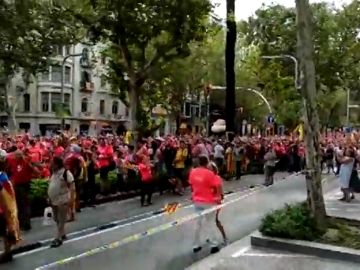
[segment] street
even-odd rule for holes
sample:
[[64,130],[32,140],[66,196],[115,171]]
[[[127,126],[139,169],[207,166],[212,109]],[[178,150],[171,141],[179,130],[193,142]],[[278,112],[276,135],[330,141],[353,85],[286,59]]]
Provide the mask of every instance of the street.
[[[194,212],[191,204],[189,203],[173,214],[144,215],[129,221],[107,229],[75,237],[65,242],[63,246],[57,249],[52,249],[45,247],[25,253],[17,255],[13,263],[6,265],[1,269],[98,269],[106,265],[106,269],[134,269],[184,269],[200,259],[209,255],[209,249],[205,249],[195,256],[192,252],[193,231],[196,217],[192,216]],[[306,198],[304,175],[293,175],[269,188],[259,187],[245,189],[236,193],[229,194],[226,198],[224,207],[221,212],[220,217],[231,242],[241,239],[256,229],[264,215],[273,209],[280,208],[286,203],[298,202]],[[262,181],[262,177],[252,176],[243,180],[243,184]],[[139,209],[137,200],[132,202],[137,210]],[[63,260],[67,260],[67,264],[63,264]],[[160,199],[155,197],[155,202]],[[104,223],[99,221],[98,225]]]

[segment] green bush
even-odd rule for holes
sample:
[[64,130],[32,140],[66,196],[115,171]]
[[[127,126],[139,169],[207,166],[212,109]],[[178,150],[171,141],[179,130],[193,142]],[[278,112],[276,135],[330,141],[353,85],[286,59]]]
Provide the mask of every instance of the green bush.
[[48,181],[44,179],[35,179],[31,181],[30,186],[30,198],[32,201],[39,200],[46,200],[47,196],[48,185]]
[[266,216],[262,221],[261,225],[260,230],[263,234],[267,236],[285,238],[301,240],[313,240],[318,239],[326,232],[316,227],[315,219],[311,217],[310,212],[306,204],[304,202],[303,204],[287,205],[282,209],[274,211]]

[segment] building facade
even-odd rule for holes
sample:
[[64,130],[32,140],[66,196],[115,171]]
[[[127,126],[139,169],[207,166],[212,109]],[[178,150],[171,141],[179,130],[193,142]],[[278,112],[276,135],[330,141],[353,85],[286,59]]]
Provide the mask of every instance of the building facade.
[[[129,117],[129,111],[126,107],[111,90],[109,86],[105,81],[102,75],[104,74],[106,65],[106,59],[100,56],[100,51],[101,47],[89,47],[90,57],[86,60],[82,56],[76,57],[69,57],[65,65],[64,101],[69,107],[69,114],[65,120],[66,127],[74,132],[92,135],[96,135],[105,130],[115,132],[120,131],[126,128]],[[19,94],[21,92],[22,82],[21,76],[16,76],[13,80],[8,90],[8,102],[16,104],[16,124],[19,129],[29,131],[33,134],[45,135],[50,131],[61,130],[61,117],[56,111],[56,106],[62,103],[61,84],[61,75],[62,69],[61,64],[65,56],[72,54],[80,54],[87,45],[83,44],[79,44],[75,46],[59,46],[55,47],[52,62],[47,71],[37,75],[31,83],[26,92]],[[2,119],[1,124],[6,126],[6,114],[2,112]]]

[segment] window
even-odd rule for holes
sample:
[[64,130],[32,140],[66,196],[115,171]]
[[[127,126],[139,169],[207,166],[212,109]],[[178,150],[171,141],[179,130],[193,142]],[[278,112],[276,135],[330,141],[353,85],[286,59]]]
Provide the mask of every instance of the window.
[[49,93],[41,93],[41,100],[42,108],[41,108],[43,112],[48,112],[49,110]]
[[60,66],[52,66],[51,69],[51,81],[56,82],[61,82],[61,74],[62,70]]
[[60,93],[52,93],[51,96],[51,106],[52,112],[55,112],[56,111],[56,107],[62,102],[61,95]]
[[62,56],[63,54],[63,50],[62,52],[63,47],[59,45],[54,45],[52,51],[52,56]]
[[91,82],[91,77],[89,73],[90,72],[83,71],[81,75],[81,81],[84,82]]
[[112,114],[117,115],[118,113],[118,102],[117,101],[113,101],[112,108]]
[[44,81],[49,81],[49,70],[45,71],[41,74],[41,80]]
[[129,117],[129,109],[127,106],[125,109],[125,117]]
[[191,108],[190,110],[191,104],[189,102],[185,102],[183,109],[183,115],[189,117],[191,113]]
[[69,46],[65,46],[65,56],[67,56],[71,54],[71,46],[67,45]]
[[67,66],[65,68],[65,83],[71,83],[71,68]]
[[101,87],[105,87],[106,85],[106,76],[105,75],[101,75],[100,79],[100,83]]
[[103,115],[105,112],[105,100],[100,100],[100,106],[99,110],[101,115]]
[[24,107],[24,112],[29,112],[30,110],[30,96],[29,94],[25,94],[23,95]]
[[81,112],[86,113],[88,110],[88,100],[87,98],[83,98],[81,102]]
[[102,65],[106,65],[106,58],[107,57],[103,56],[101,58],[101,63]]
[[67,105],[70,110],[71,106],[71,95],[69,94],[65,94],[64,97],[64,101],[66,105]]

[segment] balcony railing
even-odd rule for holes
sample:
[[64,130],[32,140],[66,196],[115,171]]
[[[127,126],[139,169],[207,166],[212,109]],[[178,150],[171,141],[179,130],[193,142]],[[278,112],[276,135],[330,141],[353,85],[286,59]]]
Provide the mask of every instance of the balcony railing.
[[80,90],[83,91],[87,91],[91,92],[94,91],[95,86],[93,82],[86,82],[82,81],[80,84]]
[[80,118],[92,118],[93,116],[92,112],[80,112],[79,115]]

